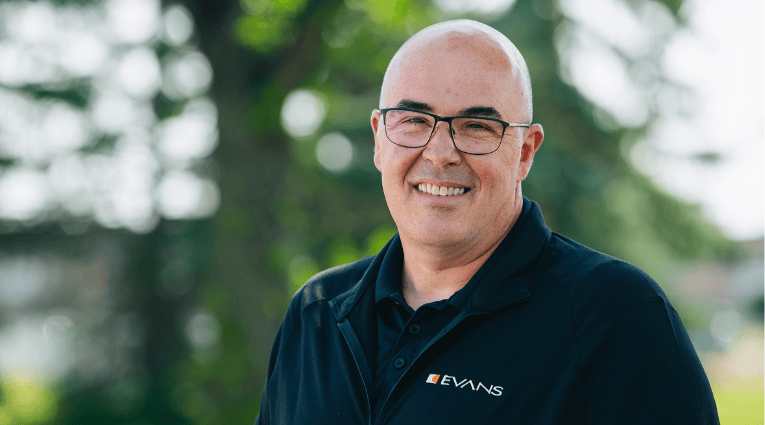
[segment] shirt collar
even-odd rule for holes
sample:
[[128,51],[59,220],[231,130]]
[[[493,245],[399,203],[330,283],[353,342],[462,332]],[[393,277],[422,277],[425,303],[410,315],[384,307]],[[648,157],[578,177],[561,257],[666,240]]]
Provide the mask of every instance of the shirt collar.
[[[537,256],[549,237],[549,230],[544,224],[539,206],[523,197],[522,212],[508,234],[493,253],[464,287],[455,293],[447,300],[448,304],[460,309],[480,307],[486,300],[490,306],[500,300],[490,300],[491,296],[508,295],[506,290],[497,291],[494,284],[512,277],[526,269]],[[401,281],[403,262],[403,250],[398,233],[391,240],[380,265],[375,285],[375,303],[401,292]]]
[[399,235],[397,233],[391,240],[383,258],[378,273],[375,286],[375,305],[381,300],[387,298],[398,292],[401,292],[401,281],[403,262],[403,251]]

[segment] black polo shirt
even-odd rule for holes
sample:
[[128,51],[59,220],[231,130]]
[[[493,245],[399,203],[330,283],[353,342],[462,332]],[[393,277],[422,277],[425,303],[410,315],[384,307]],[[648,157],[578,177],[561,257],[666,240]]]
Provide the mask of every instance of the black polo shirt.
[[[447,299],[424,304],[415,311],[406,302],[402,293],[402,283],[403,251],[400,239],[397,234],[393,239],[382,261],[375,284],[375,304],[377,328],[377,347],[374,371],[374,392],[370,399],[373,411],[372,418],[376,418],[380,409],[396,383],[406,370],[412,360],[418,356],[445,325],[451,322],[464,307],[470,296],[488,271],[492,269],[500,255],[492,255],[464,287]],[[512,241],[513,237],[506,237],[495,250],[496,254],[503,252]],[[524,202],[518,222],[531,210],[531,202]]]
[[[420,334],[431,332],[413,312],[399,321],[400,330],[388,338],[384,323],[378,340],[378,304],[381,317],[396,317],[391,296],[399,291],[401,252],[396,237],[375,256],[317,274],[294,297],[274,343],[258,424],[415,424],[428,423],[525,424],[667,424],[680,425],[719,424],[711,388],[677,313],[657,284],[641,270],[549,231],[536,204],[524,199],[531,206],[468,284],[469,297],[457,314],[426,346],[410,343],[419,354],[413,361],[405,351],[410,342],[407,325],[420,324]],[[454,306],[461,294],[446,300],[429,325]],[[389,256],[386,276],[380,268],[395,241],[396,253]],[[403,374],[390,364],[400,357],[404,360]],[[387,281],[389,290],[376,298],[378,279],[382,289]]]

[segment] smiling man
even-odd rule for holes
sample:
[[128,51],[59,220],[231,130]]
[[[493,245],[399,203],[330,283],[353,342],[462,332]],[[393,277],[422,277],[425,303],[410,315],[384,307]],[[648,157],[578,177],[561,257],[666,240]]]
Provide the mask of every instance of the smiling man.
[[677,313],[653,280],[635,267],[589,249],[551,231],[545,225],[538,205],[522,196],[521,185],[543,140],[542,126],[532,123],[532,100],[529,74],[522,56],[505,36],[484,24],[464,20],[440,23],[421,31],[404,44],[391,61],[383,82],[379,108],[370,117],[375,140],[374,163],[380,172],[386,201],[399,232],[377,255],[317,274],[295,295],[276,338],[257,424],[421,424],[425,423],[590,424],[718,424],[717,414],[709,384]]

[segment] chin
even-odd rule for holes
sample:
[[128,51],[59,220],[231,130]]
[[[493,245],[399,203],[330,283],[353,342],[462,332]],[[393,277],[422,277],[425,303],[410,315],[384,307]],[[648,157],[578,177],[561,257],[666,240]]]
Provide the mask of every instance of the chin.
[[449,227],[444,224],[440,225],[432,226],[424,226],[414,231],[408,233],[409,239],[428,246],[445,248],[459,246],[469,240],[469,236],[463,229],[455,229],[454,226]]

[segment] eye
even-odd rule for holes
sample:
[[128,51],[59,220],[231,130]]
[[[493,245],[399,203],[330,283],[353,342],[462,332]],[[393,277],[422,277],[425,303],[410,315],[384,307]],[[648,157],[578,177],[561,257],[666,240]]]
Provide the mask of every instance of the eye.
[[429,116],[418,112],[403,110],[390,110],[387,114],[387,124],[395,126],[402,126],[409,129],[417,129],[430,127],[432,123],[432,118]]
[[481,122],[470,122],[463,126],[467,129],[484,130],[488,130],[489,129],[487,125]]
[[430,117],[419,114],[407,114],[407,115],[400,117],[399,123],[403,125],[421,127],[428,127],[431,125],[432,121]]
[[471,132],[490,132],[494,130],[493,122],[483,120],[474,119],[470,120],[461,121],[456,123],[460,131]]

